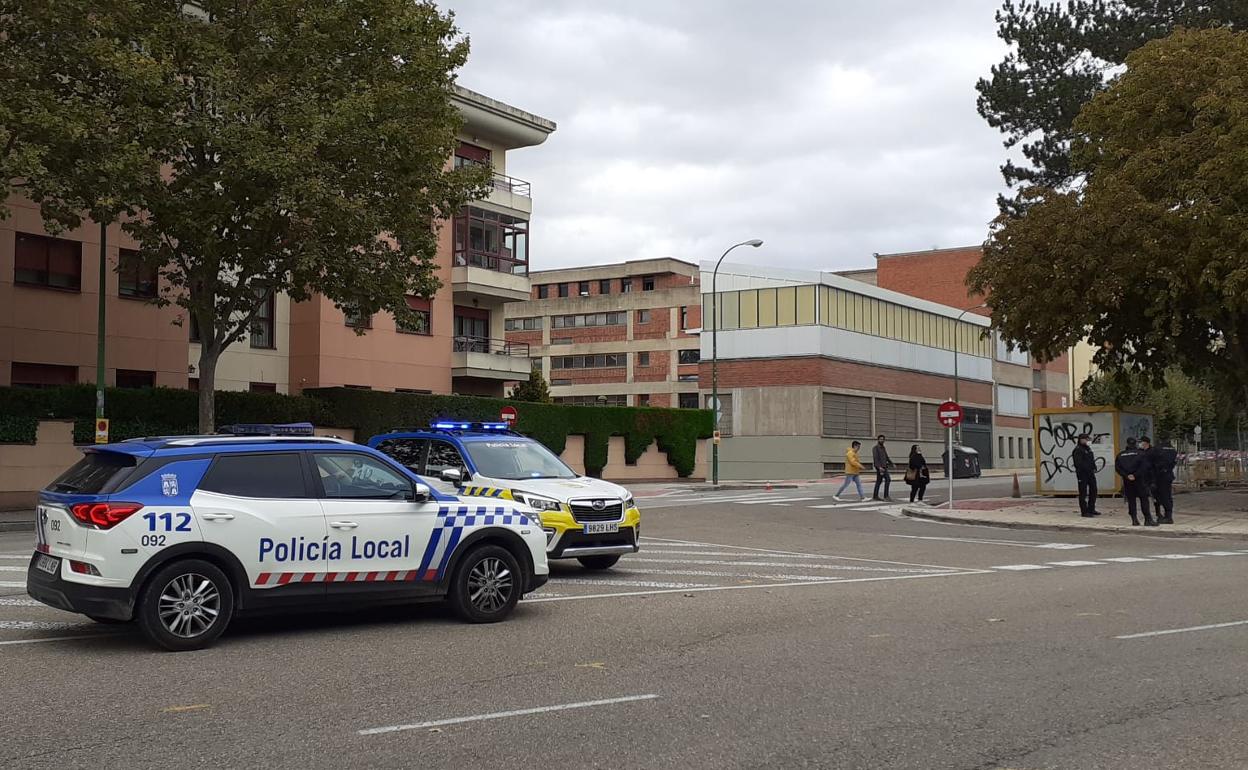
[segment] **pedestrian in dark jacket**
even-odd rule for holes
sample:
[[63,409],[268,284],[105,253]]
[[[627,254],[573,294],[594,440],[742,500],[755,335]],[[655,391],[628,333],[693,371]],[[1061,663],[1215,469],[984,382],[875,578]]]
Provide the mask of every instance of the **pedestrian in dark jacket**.
[[1148,447],[1145,452],[1145,457],[1149,464],[1151,472],[1153,500],[1158,524],[1173,524],[1173,484],[1175,477],[1174,472],[1177,461],[1177,452],[1170,446],[1168,441],[1163,441],[1160,447]]
[[1128,504],[1128,511],[1134,527],[1140,525],[1137,513],[1137,501],[1141,506],[1145,521],[1144,526],[1157,526],[1149,506],[1148,485],[1149,469],[1143,453],[1138,449],[1136,439],[1132,437],[1127,440],[1127,447],[1116,456],[1115,470],[1122,479],[1123,494]]
[[891,500],[890,494],[891,480],[890,470],[892,463],[885,446],[886,437],[882,434],[877,437],[877,443],[873,450],[873,466],[876,473],[876,479],[873,494],[873,500],[880,500],[880,490],[882,484],[884,489],[883,500]]
[[930,472],[926,461],[917,444],[912,446],[910,451],[906,481],[911,486],[910,497],[910,503],[919,502],[923,502],[925,491],[930,481]]
[[1096,509],[1098,490],[1096,476],[1096,459],[1090,447],[1090,437],[1087,433],[1078,437],[1078,443],[1072,453],[1072,462],[1076,473],[1080,511],[1082,517],[1093,517],[1101,515]]

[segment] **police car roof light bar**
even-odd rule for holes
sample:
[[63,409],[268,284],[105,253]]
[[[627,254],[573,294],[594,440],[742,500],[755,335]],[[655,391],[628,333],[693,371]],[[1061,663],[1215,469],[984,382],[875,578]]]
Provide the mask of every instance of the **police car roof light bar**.
[[218,429],[218,434],[240,436],[314,436],[314,428],[311,422],[299,422],[301,423],[271,424],[254,423],[223,426]]

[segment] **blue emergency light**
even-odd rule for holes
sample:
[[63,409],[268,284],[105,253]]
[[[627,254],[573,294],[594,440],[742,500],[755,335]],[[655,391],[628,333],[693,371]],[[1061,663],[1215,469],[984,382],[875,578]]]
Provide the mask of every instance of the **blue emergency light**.
[[434,422],[431,427],[437,430],[459,430],[502,431],[509,430],[509,425],[504,422],[500,423],[488,422],[476,422],[472,423],[466,422]]
[[278,424],[239,424],[224,426],[218,429],[219,434],[242,436],[314,436],[314,429],[312,423],[308,422],[300,423]]

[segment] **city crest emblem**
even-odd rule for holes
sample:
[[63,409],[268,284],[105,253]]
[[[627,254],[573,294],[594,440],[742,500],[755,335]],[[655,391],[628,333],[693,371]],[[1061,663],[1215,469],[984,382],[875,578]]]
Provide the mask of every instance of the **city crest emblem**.
[[161,474],[162,492],[165,497],[174,497],[178,495],[178,479],[176,474]]

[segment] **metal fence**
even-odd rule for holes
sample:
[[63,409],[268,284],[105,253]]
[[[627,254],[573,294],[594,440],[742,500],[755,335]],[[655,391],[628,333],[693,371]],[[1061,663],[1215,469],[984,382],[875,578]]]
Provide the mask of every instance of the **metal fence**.
[[1244,443],[1246,436],[1244,430],[1225,431],[1210,429],[1205,431],[1198,437],[1193,434],[1173,444],[1178,452],[1176,471],[1176,482],[1190,486],[1223,485],[1248,481],[1248,455]]

